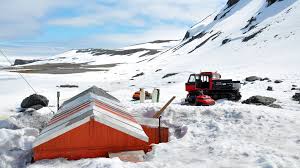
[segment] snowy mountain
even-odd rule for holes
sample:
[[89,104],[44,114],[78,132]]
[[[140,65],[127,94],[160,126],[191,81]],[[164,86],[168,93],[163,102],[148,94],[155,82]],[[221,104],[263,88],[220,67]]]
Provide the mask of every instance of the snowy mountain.
[[[127,47],[117,50],[93,49],[75,50],[61,54],[50,59],[35,64],[56,63],[85,63],[88,65],[119,64],[113,70],[121,72],[123,68],[128,69],[132,67],[134,71],[128,71],[127,79],[131,79],[135,72],[142,71],[147,76],[146,70],[151,74],[157,70],[162,69],[158,72],[162,75],[177,72],[181,73],[188,72],[197,72],[201,70],[208,70],[212,71],[217,70],[221,72],[233,66],[237,67],[246,66],[242,71],[246,73],[250,72],[254,73],[268,65],[268,70],[266,75],[276,72],[280,73],[286,71],[295,72],[298,68],[299,57],[298,56],[299,28],[300,24],[299,19],[299,1],[295,0],[272,1],[260,0],[251,1],[247,0],[230,0],[227,4],[220,12],[208,15],[207,17],[188,30],[182,41],[158,41]],[[289,66],[282,66],[284,64]]]
[[[28,167],[157,167],[225,167],[296,168],[300,167],[300,116],[300,104],[290,98],[298,91],[290,90],[292,86],[300,87],[299,57],[300,23],[300,0],[229,0],[225,7],[218,12],[210,14],[188,30],[185,36],[179,41],[157,41],[116,49],[89,49],[73,50],[33,63],[15,67],[5,70],[22,72],[40,94],[46,95],[50,100],[50,107],[56,109],[56,91],[60,89],[63,101],[92,85],[96,85],[108,91],[122,101],[134,115],[151,116],[154,112],[159,110],[168,99],[175,95],[178,99],[163,113],[163,122],[170,127],[170,143],[156,145],[153,151],[147,154],[146,161],[141,163],[128,163],[115,159],[98,158],[69,161],[62,159],[49,160],[28,164]],[[185,98],[184,84],[188,78],[189,74],[200,71],[217,71],[221,73],[222,77],[244,81],[245,77],[253,75],[270,78],[272,80],[281,79],[283,83],[275,84],[274,82],[260,81],[244,84],[241,89],[242,101],[254,95],[270,96],[277,99],[276,103],[283,107],[279,109],[262,106],[249,105],[223,100],[217,101],[216,105],[209,107],[180,106],[181,99]],[[0,130],[0,135],[5,135],[6,149],[0,151],[0,166],[6,164],[19,165],[15,158],[25,155],[23,151],[28,152],[30,145],[36,136],[33,130],[23,130]],[[0,106],[1,114],[11,115],[12,107],[17,107],[21,99],[31,93],[30,89],[18,78],[18,74],[0,70],[0,85],[4,87],[0,92],[0,102],[8,102]],[[132,94],[142,87],[150,91],[155,87],[161,88],[161,103],[155,104],[149,102],[142,104],[130,101]],[[64,89],[55,87],[62,84],[74,84],[80,87],[73,89]],[[267,86],[272,86],[275,91],[266,91]],[[13,135],[21,135],[9,143]],[[44,109],[38,113],[46,114]]]

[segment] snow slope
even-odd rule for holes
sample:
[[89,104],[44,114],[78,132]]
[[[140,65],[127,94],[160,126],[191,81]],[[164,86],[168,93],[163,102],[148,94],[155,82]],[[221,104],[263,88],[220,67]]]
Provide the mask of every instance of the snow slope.
[[[98,158],[69,161],[62,159],[46,160],[26,165],[31,168],[40,167],[221,167],[300,168],[300,104],[290,98],[296,91],[291,91],[292,85],[300,86],[299,58],[300,22],[300,1],[294,0],[277,1],[269,7],[266,0],[242,0],[230,7],[226,6],[218,12],[211,15],[191,28],[181,42],[174,42],[168,50],[165,43],[150,43],[127,47],[116,50],[91,49],[83,50],[73,50],[29,65],[38,65],[60,63],[88,64],[89,65],[118,64],[105,71],[58,75],[48,74],[23,74],[39,93],[47,96],[50,100],[50,108],[55,111],[56,90],[61,90],[62,101],[93,85],[103,88],[122,101],[134,115],[142,115],[148,117],[161,108],[170,97],[176,94],[177,98],[163,115],[163,122],[170,127],[171,134],[169,143],[156,145],[151,153],[147,154],[146,161],[142,163],[128,163],[115,159]],[[273,81],[277,79],[284,80],[280,84],[264,81],[259,81],[241,86],[242,100],[254,95],[270,96],[277,99],[276,104],[282,105],[282,109],[251,105],[245,105],[240,102],[218,101],[216,105],[211,107],[201,107],[181,106],[180,101],[185,97],[184,84],[190,73],[202,71],[219,71],[223,78],[231,78],[243,81],[247,76],[256,75],[263,77],[269,77]],[[0,115],[17,115],[14,111],[24,97],[28,96],[32,92],[18,76],[18,74],[4,71],[0,71],[0,101],[5,103],[0,106]],[[155,104],[149,103],[141,104],[130,101],[132,93],[142,87],[150,91],[157,86],[161,89],[161,103]],[[56,88],[61,84],[77,84],[80,88]],[[16,157],[11,157],[7,149],[1,152],[16,161]],[[267,86],[273,86],[274,92],[266,91]],[[162,77],[171,73],[177,74],[166,78]],[[4,160],[8,167],[13,164]],[[4,134],[11,131],[3,128]]]

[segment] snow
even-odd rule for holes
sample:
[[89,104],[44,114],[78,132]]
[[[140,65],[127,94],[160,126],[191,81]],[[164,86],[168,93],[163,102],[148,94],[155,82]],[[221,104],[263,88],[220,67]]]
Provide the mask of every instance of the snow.
[[169,40],[171,41],[167,41],[157,42],[157,41],[145,43],[134,45],[122,48],[123,49],[133,49],[140,48],[151,49],[155,49],[160,50],[167,49],[176,45],[179,43],[179,40]]
[[[164,50],[160,53],[139,57],[146,52],[142,51],[129,55],[117,55],[113,56],[105,55],[94,56],[89,53],[76,53],[76,49],[33,64],[56,63],[87,63],[91,65],[98,65],[116,63],[122,63],[105,71],[74,74],[53,75],[49,74],[23,74],[26,78],[39,93],[46,96],[50,101],[50,109],[56,112],[56,92],[61,91],[61,102],[94,85],[104,89],[117,98],[125,105],[134,116],[141,116],[150,117],[164,105],[172,96],[176,95],[176,99],[166,110],[163,114],[163,122],[170,127],[170,142],[153,146],[154,150],[146,155],[146,162],[138,163],[123,162],[118,159],[99,158],[70,161],[64,159],[42,160],[26,166],[31,168],[40,167],[248,167],[271,168],[300,168],[300,104],[290,98],[298,91],[291,91],[292,85],[300,86],[299,54],[300,1],[292,0],[278,1],[267,8],[265,0],[240,0],[240,2],[229,9],[223,8],[219,13],[218,19],[214,20],[216,13],[192,27],[189,31],[194,36],[204,31],[208,33],[201,37],[183,45],[188,40],[172,42],[170,50],[165,48],[170,44],[160,43],[146,43],[124,48],[129,49],[143,48]],[[0,119],[7,119],[0,122],[0,138],[5,137],[0,143],[1,152],[0,167],[12,167],[25,164],[26,159],[16,159],[20,156],[26,158],[30,156],[30,147],[43,123],[47,121],[47,117],[51,117],[49,109],[44,108],[36,113],[32,117],[24,115],[19,119],[15,109],[20,105],[22,99],[33,93],[19,76],[15,73],[0,71],[0,102]],[[246,77],[254,75],[262,77],[269,77],[272,81],[279,79],[284,81],[278,84],[266,81],[249,82],[241,87],[242,100],[238,102],[232,102],[224,100],[217,101],[216,106],[206,107],[183,106],[179,103],[186,95],[184,85],[190,73],[196,73],[200,71],[218,71],[225,78],[244,81]],[[142,104],[130,101],[132,94],[142,87],[151,92],[155,86],[161,89],[161,102],[155,104],[148,102]],[[241,101],[254,95],[270,96],[278,99],[275,103],[281,105],[282,109],[260,106],[241,104]],[[258,25],[251,30],[243,29],[251,17],[257,17],[251,25]],[[259,34],[245,43],[242,39],[262,29],[266,28]],[[211,39],[194,51],[196,47],[217,32],[222,32],[215,39]],[[62,84],[75,84],[80,88],[56,88]],[[179,73],[176,75],[162,79],[167,73]],[[222,41],[227,38],[232,40],[222,46]],[[267,86],[272,86],[275,91],[267,91]],[[143,72],[144,75],[131,79],[135,75]],[[226,16],[219,18],[227,12]],[[17,152],[10,149],[18,149]]]
[[37,136],[38,136],[38,130],[37,130],[33,128],[26,128],[14,130],[2,128],[0,131],[1,140],[0,143],[1,148],[0,149],[0,167],[6,168],[25,167],[26,163],[30,163],[31,159],[31,152],[32,144]]

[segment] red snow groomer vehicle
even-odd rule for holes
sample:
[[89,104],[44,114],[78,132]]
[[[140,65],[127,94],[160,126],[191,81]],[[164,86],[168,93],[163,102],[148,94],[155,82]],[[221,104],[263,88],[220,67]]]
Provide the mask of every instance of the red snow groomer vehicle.
[[221,75],[219,73],[215,72],[202,72],[199,74],[191,74],[189,78],[187,83],[185,84],[186,88],[186,90],[188,93],[186,100],[187,103],[194,105],[211,105],[215,104],[214,100],[222,99],[226,99],[236,101],[241,99],[241,95],[239,91],[239,90],[241,86],[240,81],[234,81],[230,79],[221,79]]

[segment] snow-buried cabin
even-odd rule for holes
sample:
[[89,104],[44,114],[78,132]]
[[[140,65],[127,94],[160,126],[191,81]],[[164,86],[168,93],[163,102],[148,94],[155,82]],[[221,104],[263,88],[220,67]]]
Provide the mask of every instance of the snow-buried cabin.
[[64,102],[58,112],[50,121],[47,127],[43,129],[41,133],[33,144],[34,160],[60,158],[75,159],[101,157],[108,157],[109,153],[128,151],[143,150],[147,152],[151,150],[151,144],[155,144],[168,141],[168,128],[160,126],[158,119],[150,118],[135,118],[127,112],[126,108],[115,98],[99,88],[94,86]]

